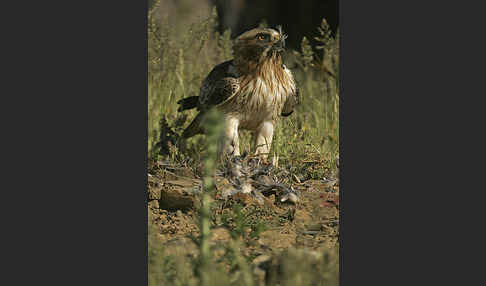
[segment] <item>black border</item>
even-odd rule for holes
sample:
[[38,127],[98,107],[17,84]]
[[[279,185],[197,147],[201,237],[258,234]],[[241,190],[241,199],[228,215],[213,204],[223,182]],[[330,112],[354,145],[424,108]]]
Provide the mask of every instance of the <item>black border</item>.
[[14,16],[6,27],[14,37],[4,39],[5,47],[12,46],[3,64],[8,70],[4,81],[8,89],[1,93],[11,102],[2,104],[4,120],[10,127],[2,130],[2,141],[11,144],[5,148],[7,154],[1,158],[7,169],[1,188],[4,194],[2,201],[11,208],[3,215],[9,222],[2,231],[3,238],[13,238],[4,244],[8,249],[2,255],[10,264],[5,274],[13,284],[19,284],[28,279],[34,280],[34,284],[89,285],[147,285],[147,206],[146,202],[147,108],[147,1],[83,1],[74,3],[22,3],[20,7],[3,9]]
[[[29,278],[65,284],[110,284],[147,285],[146,141],[147,135],[147,60],[146,21],[147,1],[84,1],[70,6],[40,3],[8,11],[22,11],[7,29],[16,37],[4,40],[4,47],[11,47],[3,64],[10,72],[4,81],[6,98],[14,102],[3,105],[6,125],[2,135],[6,153],[2,160],[7,167],[3,177],[3,202],[10,206],[2,232],[5,238],[11,237],[4,257],[21,272],[5,271],[16,282]],[[475,211],[482,209],[481,200],[468,196],[481,192],[483,184],[468,181],[482,175],[466,161],[482,153],[484,142],[474,139],[477,149],[464,138],[463,132],[470,127],[482,133],[483,126],[476,116],[482,113],[482,104],[471,103],[468,93],[478,98],[482,88],[481,72],[472,71],[468,65],[476,63],[484,52],[479,44],[467,45],[464,41],[478,38],[484,25],[473,22],[484,17],[455,4],[451,6],[420,1],[395,2],[391,1],[339,1],[341,42],[340,73],[340,177],[341,181],[340,220],[340,285],[391,285],[440,284],[439,280],[463,282],[470,279],[466,254],[472,252],[471,242],[476,236],[467,234],[483,224],[473,222]],[[344,108],[344,86],[347,104]]]
[[[483,105],[473,101],[484,88],[481,78],[482,64],[476,70],[471,67],[483,61],[484,45],[477,43],[478,35],[483,33],[480,8],[470,7],[471,3],[437,3],[433,1],[340,1],[341,56],[340,61],[341,96],[340,107],[340,193],[340,273],[341,285],[440,285],[445,282],[463,285],[473,285],[472,270],[478,268],[468,256],[477,252],[478,244],[471,244],[480,237],[473,233],[484,223],[478,221],[476,210],[483,209],[481,200],[472,197],[482,184],[474,179],[483,177],[479,173],[483,168],[469,163],[483,153],[484,140],[477,139],[476,132],[485,128],[477,120],[477,114],[483,114]],[[453,231],[456,227],[464,231]],[[344,94],[347,102],[344,108]]]

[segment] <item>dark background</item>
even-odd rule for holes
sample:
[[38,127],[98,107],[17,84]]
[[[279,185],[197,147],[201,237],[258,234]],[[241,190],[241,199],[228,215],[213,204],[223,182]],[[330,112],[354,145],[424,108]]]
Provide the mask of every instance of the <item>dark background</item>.
[[288,45],[295,49],[304,35],[310,39],[316,33],[316,29],[324,17],[335,33],[338,26],[338,0],[307,0],[303,1],[275,0],[259,1],[261,0],[212,0],[218,10],[221,25],[220,30],[231,28],[234,37],[235,36],[258,25],[264,18],[270,27],[274,27],[280,24],[288,35]]
[[[232,32],[232,37],[235,37],[244,32],[257,26],[264,20],[271,28],[281,24],[283,29],[288,35],[287,44],[289,48],[297,49],[303,36],[306,36],[312,43],[313,37],[317,35],[317,28],[324,17],[334,33],[337,31],[339,21],[337,0],[306,0],[302,1],[280,0],[267,0],[265,1],[255,0],[162,0],[160,2],[161,9],[172,22],[188,24],[197,21],[198,17],[208,17],[211,7],[216,7],[218,12],[219,24],[218,28],[221,33],[229,28]],[[149,0],[149,5],[151,8],[155,0]]]

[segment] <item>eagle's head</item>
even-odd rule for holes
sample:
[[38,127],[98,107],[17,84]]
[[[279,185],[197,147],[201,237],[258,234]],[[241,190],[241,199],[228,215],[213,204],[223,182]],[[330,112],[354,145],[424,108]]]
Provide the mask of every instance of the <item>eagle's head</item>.
[[280,53],[285,50],[285,39],[288,37],[282,31],[281,26],[277,26],[277,30],[269,28],[257,28],[247,31],[236,38],[234,48],[235,60],[258,63],[263,61],[271,57],[280,57]]

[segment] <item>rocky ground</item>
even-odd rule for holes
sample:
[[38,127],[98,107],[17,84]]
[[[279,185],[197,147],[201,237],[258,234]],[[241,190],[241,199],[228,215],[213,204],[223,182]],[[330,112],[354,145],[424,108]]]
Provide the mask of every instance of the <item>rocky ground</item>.
[[[212,211],[213,220],[212,231],[212,241],[215,245],[228,243],[232,238],[241,237],[245,245],[243,252],[249,261],[271,257],[283,250],[291,248],[319,251],[327,249],[337,249],[339,233],[339,182],[337,178],[311,179],[305,176],[292,174],[269,164],[246,160],[219,169],[213,177],[216,187]],[[148,204],[150,224],[155,226],[158,237],[169,253],[190,256],[197,255],[197,246],[192,240],[199,235],[198,218],[199,195],[201,191],[201,178],[190,168],[186,166],[158,162],[151,166],[148,176]]]

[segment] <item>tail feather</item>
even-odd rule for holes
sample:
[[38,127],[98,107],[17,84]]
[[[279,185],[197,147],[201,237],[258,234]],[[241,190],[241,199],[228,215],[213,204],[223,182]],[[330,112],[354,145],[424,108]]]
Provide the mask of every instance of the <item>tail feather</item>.
[[190,124],[184,131],[182,134],[182,138],[187,138],[191,137],[195,135],[204,133],[204,130],[201,125],[203,114],[201,111],[193,120]]
[[198,106],[199,98],[198,96],[189,96],[191,97],[183,98],[176,103],[180,105],[178,109],[179,112],[186,110],[195,108]]

